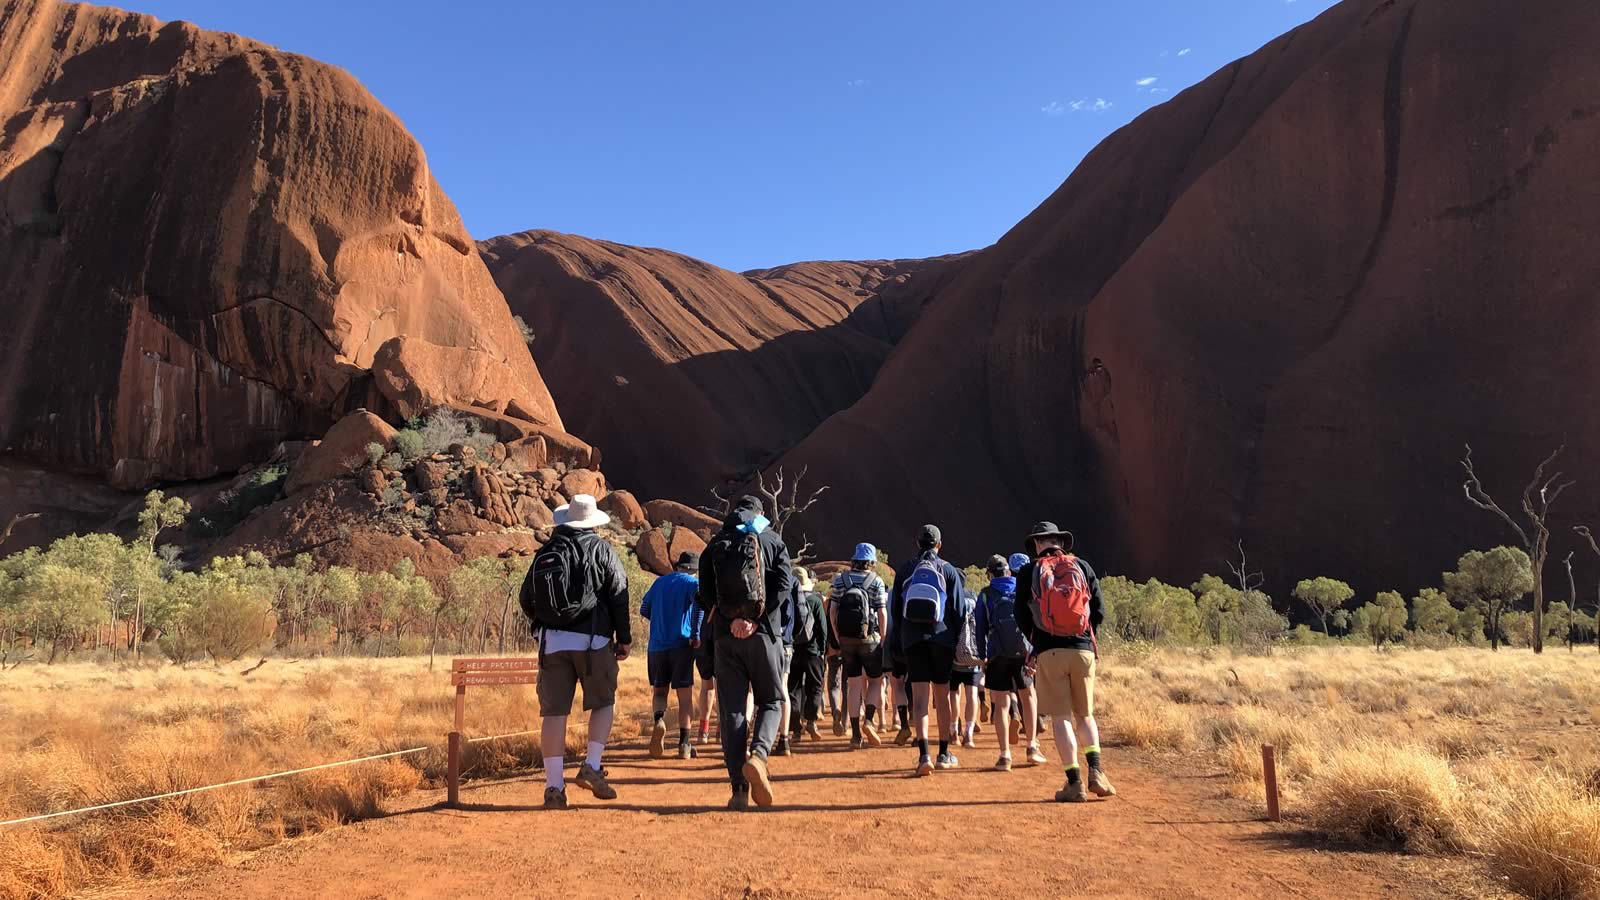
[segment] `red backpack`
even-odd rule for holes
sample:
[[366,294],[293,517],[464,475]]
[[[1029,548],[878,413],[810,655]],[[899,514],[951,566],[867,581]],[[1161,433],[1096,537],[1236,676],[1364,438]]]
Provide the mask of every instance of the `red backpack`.
[[1032,610],[1036,625],[1047,633],[1060,637],[1080,637],[1090,634],[1089,586],[1086,578],[1074,555],[1063,553],[1043,556],[1036,560],[1032,602]]

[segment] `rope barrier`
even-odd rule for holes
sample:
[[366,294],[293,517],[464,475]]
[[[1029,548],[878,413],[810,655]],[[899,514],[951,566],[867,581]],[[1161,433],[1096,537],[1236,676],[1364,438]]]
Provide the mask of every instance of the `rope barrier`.
[[[90,812],[100,811],[189,795],[229,787],[251,784],[310,772],[366,762],[405,756],[437,748],[439,745],[427,745],[352,759],[322,764],[155,795],[80,808],[0,821],[0,828]],[[479,743],[538,733],[532,730],[470,739],[466,743]]]

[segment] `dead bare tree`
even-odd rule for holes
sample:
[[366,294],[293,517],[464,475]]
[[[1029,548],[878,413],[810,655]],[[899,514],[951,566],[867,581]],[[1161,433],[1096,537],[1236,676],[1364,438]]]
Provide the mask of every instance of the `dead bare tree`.
[[1575,551],[1570,551],[1564,559],[1564,563],[1569,583],[1570,600],[1568,607],[1568,616],[1566,636],[1566,645],[1571,653],[1573,649],[1574,639],[1574,625],[1577,602],[1577,596],[1572,559]]
[[[792,481],[787,481],[784,469],[779,466],[770,483],[764,474],[758,472],[756,487],[770,512],[774,530],[781,539],[788,523],[814,506],[829,488],[826,484],[804,494],[802,486],[803,480],[808,472],[808,467],[804,467],[793,477]],[[802,545],[790,554],[792,563],[800,564],[810,559],[813,544],[801,534]]]
[[714,499],[716,503],[697,506],[697,509],[720,520],[724,519],[731,510],[733,501],[731,497],[722,493],[726,486],[713,486],[709,492]]
[[[1600,544],[1587,526],[1580,525],[1574,527],[1574,531],[1584,538],[1596,555],[1600,557]],[[1596,649],[1600,651],[1600,586],[1597,586],[1595,609],[1596,626],[1595,631]],[[1576,598],[1574,597],[1574,606],[1576,606]]]
[[7,543],[11,536],[13,531],[20,523],[34,519],[39,518],[42,514],[36,512],[32,513],[18,513],[14,515],[12,521],[0,533],[0,547],[2,547]]
[[1244,547],[1241,538],[1236,545],[1240,556],[1237,564],[1231,561],[1226,563],[1238,584],[1239,589],[1244,595],[1259,590],[1264,582],[1264,574],[1260,572],[1250,572]]
[[1563,451],[1565,446],[1560,446],[1539,464],[1522,495],[1522,510],[1530,528],[1525,529],[1484,490],[1473,466],[1471,446],[1467,444],[1461,464],[1467,475],[1463,487],[1465,496],[1473,505],[1497,515],[1515,531],[1530,559],[1532,567],[1534,599],[1533,624],[1533,649],[1536,654],[1543,651],[1543,618],[1545,606],[1542,573],[1548,554],[1550,531],[1547,524],[1550,508],[1563,491],[1575,482],[1561,481],[1562,473],[1557,472],[1546,479],[1545,471]]

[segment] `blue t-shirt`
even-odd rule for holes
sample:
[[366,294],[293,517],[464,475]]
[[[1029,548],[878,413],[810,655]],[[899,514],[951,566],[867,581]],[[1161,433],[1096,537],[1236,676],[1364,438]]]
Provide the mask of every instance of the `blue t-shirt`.
[[698,590],[698,578],[683,572],[675,572],[657,579],[644,595],[639,613],[650,622],[648,651],[661,651],[679,648],[699,639],[703,612],[695,601]]

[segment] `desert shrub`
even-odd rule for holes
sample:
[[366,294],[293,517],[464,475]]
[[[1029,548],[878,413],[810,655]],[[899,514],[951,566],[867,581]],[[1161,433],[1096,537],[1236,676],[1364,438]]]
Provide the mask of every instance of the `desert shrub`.
[[259,593],[235,584],[219,584],[206,594],[187,616],[186,630],[212,658],[219,660],[236,660],[245,654],[258,649],[271,640],[276,623],[270,603]]
[[635,647],[643,647],[648,643],[649,633],[649,621],[638,615],[639,604],[644,594],[656,580],[656,576],[642,569],[637,557],[631,549],[618,546],[617,551],[622,560],[627,575],[634,643]]
[[394,441],[395,450],[403,464],[410,464],[430,452],[438,451],[425,451],[425,443],[423,435],[418,431],[408,428],[397,432]]
[[1185,750],[1195,743],[1196,732],[1194,715],[1187,709],[1148,695],[1122,697],[1114,706],[1114,715],[1109,717],[1115,734],[1126,744],[1143,749]]
[[1459,849],[1469,846],[1469,812],[1463,791],[1447,761],[1425,748],[1377,741],[1348,748],[1336,754],[1310,782],[1306,803],[1313,826],[1331,836],[1359,842],[1380,844],[1416,851]]
[[376,465],[386,456],[387,452],[386,448],[382,444],[375,442],[369,442],[364,449],[366,458],[369,464]]
[[247,518],[252,511],[273,501],[278,497],[289,469],[283,465],[268,465],[255,470],[238,489],[221,492],[214,503],[199,512],[188,530],[197,537],[215,537],[229,533]]
[[1549,774],[1522,779],[1517,790],[1505,796],[1503,806],[1487,814],[1483,852],[1492,869],[1505,878],[1512,888],[1530,897],[1553,900],[1600,897],[1600,799],[1585,791],[1584,787],[1564,777]]

